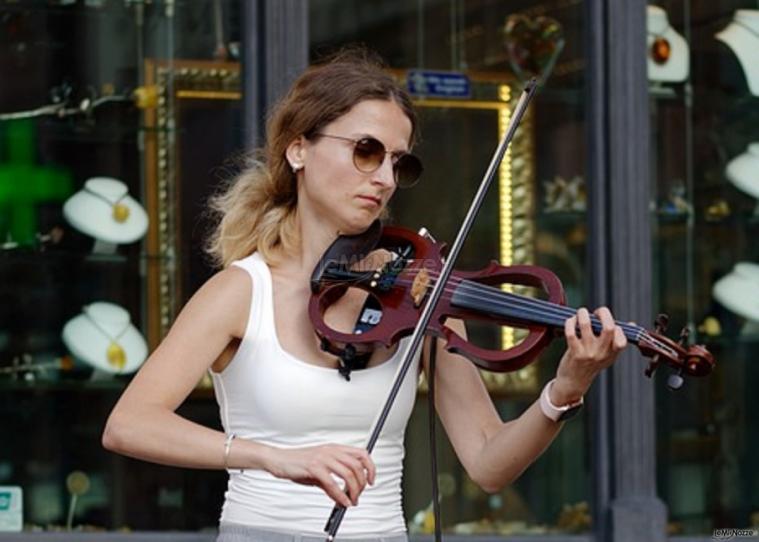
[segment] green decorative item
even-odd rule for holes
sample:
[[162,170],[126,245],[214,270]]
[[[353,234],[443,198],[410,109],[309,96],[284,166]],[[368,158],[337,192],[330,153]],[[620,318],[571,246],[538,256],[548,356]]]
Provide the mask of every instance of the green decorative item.
[[35,134],[33,120],[25,119],[0,123],[0,241],[9,238],[20,244],[30,244],[34,242],[37,230],[37,205],[42,202],[63,201],[73,192],[73,185],[70,173],[62,168],[35,164]]

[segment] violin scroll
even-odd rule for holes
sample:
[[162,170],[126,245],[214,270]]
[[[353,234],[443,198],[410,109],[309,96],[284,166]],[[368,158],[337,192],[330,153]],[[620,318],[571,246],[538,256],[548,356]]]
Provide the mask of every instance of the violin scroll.
[[646,376],[651,377],[662,363],[665,363],[675,370],[669,377],[667,385],[673,391],[681,388],[684,382],[683,375],[692,376],[706,376],[713,370],[715,363],[714,356],[702,345],[686,345],[690,333],[687,327],[681,330],[679,341],[675,341],[663,335],[668,321],[667,315],[661,314],[656,319],[655,332],[646,332],[642,334],[637,344],[643,354],[651,359],[645,372]]

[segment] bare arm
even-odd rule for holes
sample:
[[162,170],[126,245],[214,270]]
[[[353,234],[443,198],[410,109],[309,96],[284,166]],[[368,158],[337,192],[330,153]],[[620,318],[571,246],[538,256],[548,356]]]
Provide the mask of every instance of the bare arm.
[[[168,335],[139,371],[115,406],[107,422],[102,439],[105,448],[125,455],[152,462],[182,467],[220,469],[225,468],[263,469],[278,477],[290,479],[298,483],[320,486],[333,500],[345,506],[355,504],[366,483],[373,483],[375,474],[374,465],[364,449],[334,444],[285,450],[249,440],[233,439],[225,466],[225,434],[185,419],[175,412],[203,375],[233,340],[244,336],[252,292],[251,282],[245,271],[232,267],[211,278],[193,297],[183,309]],[[345,492],[332,477],[337,476],[345,482]]]
[[[194,388],[205,372],[233,339],[241,337],[247,321],[251,291],[250,281],[243,269],[229,268],[210,279],[192,298],[181,312],[168,335],[146,362],[128,386],[109,417],[103,436],[103,445],[110,450],[151,462],[194,468],[223,468],[225,434],[189,421],[174,412]],[[253,468],[261,467],[266,449],[261,445],[234,442],[235,462],[241,462],[241,448],[248,448],[245,457],[246,466]]]
[[[543,414],[537,401],[517,418],[505,423],[501,420],[474,365],[460,356],[438,349],[436,407],[454,448],[470,477],[487,492],[495,492],[516,479],[548,446],[558,433],[562,424],[550,420]],[[567,320],[565,327],[568,348],[560,363],[555,384],[551,390],[551,401],[557,405],[569,404],[585,394],[598,372],[610,365],[627,342],[620,329],[616,327],[607,308],[596,311],[605,326],[599,337],[592,334],[588,312],[581,308],[577,316]],[[466,333],[462,322],[448,324],[460,334]],[[575,328],[579,321],[581,339],[575,335]]]

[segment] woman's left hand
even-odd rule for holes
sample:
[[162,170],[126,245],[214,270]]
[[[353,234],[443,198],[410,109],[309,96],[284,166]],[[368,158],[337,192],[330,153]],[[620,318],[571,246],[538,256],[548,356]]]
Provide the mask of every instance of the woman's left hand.
[[559,405],[574,402],[584,395],[599,372],[613,364],[614,360],[627,344],[627,340],[621,328],[615,324],[615,320],[607,307],[601,307],[594,312],[603,325],[599,335],[594,334],[591,325],[590,315],[587,309],[583,308],[578,309],[577,314],[565,321],[565,336],[568,348],[561,360],[557,371],[556,380],[552,388],[552,401]]

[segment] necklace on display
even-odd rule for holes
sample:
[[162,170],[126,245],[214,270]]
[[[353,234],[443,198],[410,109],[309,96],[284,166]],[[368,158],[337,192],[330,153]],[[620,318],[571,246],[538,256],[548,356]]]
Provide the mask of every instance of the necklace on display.
[[106,351],[106,358],[109,364],[116,369],[122,370],[126,365],[127,359],[125,349],[117,342],[126,332],[130,326],[129,320],[123,329],[115,336],[110,333],[98,323],[94,317],[90,314],[89,307],[85,306],[82,311],[84,315],[96,329],[110,341]]
[[129,194],[126,192],[115,200],[110,199],[104,195],[90,188],[85,184],[84,189],[85,191],[111,206],[112,210],[112,216],[115,221],[119,223],[124,223],[129,217],[130,211],[128,206],[120,202]]
[[663,30],[659,32],[647,31],[648,35],[653,36],[654,40],[650,47],[649,52],[652,59],[656,64],[662,65],[667,63],[671,55],[671,45],[668,39],[663,36],[669,31],[670,27],[668,22]]
[[666,64],[672,54],[672,47],[670,44],[668,39],[663,36],[670,29],[668,24],[664,30],[658,33],[654,32],[649,32],[648,35],[654,37],[654,41],[651,45],[649,52],[651,59],[658,64]]

